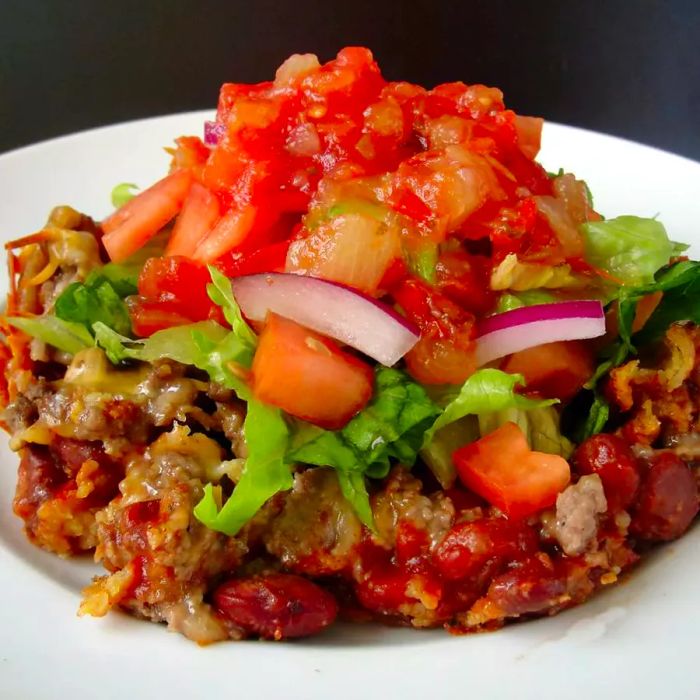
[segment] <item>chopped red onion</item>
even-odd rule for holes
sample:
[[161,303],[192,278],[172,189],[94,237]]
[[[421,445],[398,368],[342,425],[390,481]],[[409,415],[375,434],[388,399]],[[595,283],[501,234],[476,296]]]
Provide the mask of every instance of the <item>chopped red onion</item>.
[[234,295],[244,315],[252,321],[263,321],[269,311],[275,312],[300,324],[352,347],[386,366],[392,366],[417,343],[420,336],[417,328],[389,306],[348,287],[322,279],[287,273],[263,273],[233,278],[231,282]]
[[605,318],[602,305],[599,301],[587,300],[583,301],[558,302],[519,308],[489,317],[480,324],[476,352],[477,365],[481,366],[504,356],[532,347],[552,342],[593,338],[605,334]]
[[204,142],[206,145],[213,146],[217,145],[224,132],[224,125],[219,122],[213,121],[204,121]]

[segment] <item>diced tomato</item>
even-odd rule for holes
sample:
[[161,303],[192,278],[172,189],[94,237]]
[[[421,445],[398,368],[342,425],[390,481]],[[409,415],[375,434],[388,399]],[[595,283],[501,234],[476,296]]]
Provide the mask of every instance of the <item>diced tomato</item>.
[[461,308],[445,296],[422,281],[415,279],[407,279],[392,292],[395,300],[421,331],[421,338],[411,351],[404,357],[410,374],[419,381],[428,384],[462,384],[476,369],[474,338],[474,316]]
[[135,333],[143,337],[149,336],[156,331],[165,328],[208,319],[222,320],[220,308],[209,299],[207,292],[207,286],[211,280],[208,270],[188,259],[180,256],[152,258],[147,260],[139,276],[138,285],[139,296],[129,300],[129,309]]
[[480,256],[472,256],[462,250],[457,250],[441,253],[436,268],[437,286],[440,291],[463,308],[476,314],[485,314],[492,310],[495,304],[496,296],[489,286],[490,262],[487,258]]
[[171,169],[189,169],[196,173],[200,173],[202,167],[207,160],[211,152],[209,148],[204,144],[200,138],[192,136],[184,136],[175,140],[176,148],[173,153],[173,157]]
[[386,270],[378,286],[378,289],[383,291],[390,292],[408,277],[408,267],[402,258],[396,258],[389,266]]
[[175,255],[192,256],[198,245],[202,240],[212,229],[220,217],[220,205],[217,197],[201,184],[193,182],[174,227],[166,249],[165,254],[169,256]]
[[198,244],[192,256],[196,260],[203,263],[208,263],[212,262],[242,243],[250,233],[256,218],[256,208],[250,204],[240,209],[233,209],[222,216],[217,225]]
[[286,240],[257,249],[252,252],[233,252],[217,261],[217,267],[229,277],[240,276],[266,272],[279,272],[284,271],[290,241]]
[[169,328],[191,323],[191,319],[169,308],[167,304],[156,302],[151,302],[141,299],[135,299],[128,304],[132,327],[136,336],[144,338],[151,336],[155,332]]
[[192,176],[190,170],[177,170],[155,184],[135,197],[102,222],[102,227],[105,233],[102,241],[111,259],[117,262],[123,260],[143,246],[146,242],[160,231],[181,209],[191,183]]
[[207,269],[182,256],[169,256],[171,257],[151,258],[146,261],[138,280],[138,288],[139,294],[149,300],[174,303],[183,314],[195,320],[207,319],[212,303],[207,294],[207,285],[212,281]]
[[328,429],[339,429],[364,407],[372,395],[373,375],[370,367],[354,356],[340,349],[335,342],[278,315],[269,313],[252,365],[252,385],[255,396],[261,401],[281,408],[292,415]]
[[535,161],[530,159],[520,151],[514,151],[504,162],[505,166],[515,178],[517,185],[526,187],[534,195],[549,195],[553,194],[552,181],[543,167]]
[[436,242],[443,241],[447,233],[458,227],[474,212],[490,199],[499,200],[505,198],[491,165],[486,159],[462,146],[454,145],[440,150],[423,152],[401,163],[393,178],[391,198],[395,206],[414,201],[409,193],[416,195],[430,212],[433,220],[432,234]]
[[509,421],[493,432],[459,449],[454,453],[453,458],[458,473],[464,484],[512,518],[526,517],[554,504],[557,496],[570,482],[570,469],[566,460],[559,456],[532,451],[521,428]]
[[564,341],[545,344],[526,349],[509,356],[501,365],[503,371],[513,374],[523,374],[527,389],[549,398],[557,398],[565,401],[573,397],[591,377],[595,368],[594,355],[587,345],[580,341]]
[[518,139],[518,148],[526,157],[533,161],[540,149],[541,143],[541,137],[544,120],[538,117],[532,117],[516,115],[514,121]]

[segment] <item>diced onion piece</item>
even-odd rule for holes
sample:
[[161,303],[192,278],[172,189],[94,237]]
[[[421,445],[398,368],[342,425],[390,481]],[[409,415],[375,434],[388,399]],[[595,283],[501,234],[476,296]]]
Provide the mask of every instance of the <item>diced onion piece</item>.
[[415,345],[419,338],[418,329],[388,306],[357,291],[339,284],[312,277],[285,273],[265,273],[234,278],[231,281],[234,295],[246,317],[254,321],[264,321],[269,310],[354,348],[388,367],[394,364]]
[[528,348],[552,342],[585,339],[601,336],[605,333],[605,320],[602,304],[594,300],[561,302],[523,307],[487,318],[480,325],[476,351],[477,365],[482,366],[494,360]]
[[224,132],[225,128],[224,124],[214,121],[204,121],[204,143],[209,146],[213,146],[217,145]]

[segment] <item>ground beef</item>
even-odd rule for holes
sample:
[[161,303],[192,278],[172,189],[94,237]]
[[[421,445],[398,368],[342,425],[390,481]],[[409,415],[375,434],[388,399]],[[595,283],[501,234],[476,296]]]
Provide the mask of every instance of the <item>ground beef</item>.
[[564,552],[568,555],[573,556],[582,554],[596,538],[599,518],[608,509],[601,478],[596,474],[581,477],[577,483],[570,486],[557,496],[556,507],[555,535]]
[[247,550],[244,542],[210,530],[193,517],[192,510],[203,494],[202,484],[213,464],[221,462],[221,451],[218,445],[201,434],[192,435],[183,427],[161,436],[141,455],[136,453],[129,462],[124,479],[119,486],[121,497],[113,500],[97,517],[98,542],[96,556],[112,574],[98,579],[87,590],[82,612],[100,615],[116,604],[122,605],[140,616],[167,623],[173,628],[201,643],[215,641],[230,635],[225,626],[203,601],[208,582],[219,574],[235,570]]
[[61,555],[75,554],[93,549],[97,543],[96,514],[116,496],[118,483],[122,474],[121,464],[107,456],[99,444],[56,437],[49,446],[29,445],[22,448],[17,487],[13,504],[14,510],[24,521],[27,534],[38,546]]
[[432,547],[441,540],[453,522],[455,515],[455,509],[451,500],[440,493],[430,496],[423,495],[423,483],[416,478],[405,468],[397,467],[391,473],[385,483],[385,488],[376,494],[373,500],[373,511],[378,534],[382,544],[392,547],[396,544],[398,526],[400,522],[408,522],[418,529],[426,532]]
[[133,443],[146,443],[148,435],[148,424],[140,406],[131,400],[114,398],[112,394],[95,392],[78,387],[63,386],[55,393],[43,397],[36,402],[40,421],[49,428],[81,440],[104,440],[123,436]]
[[269,531],[264,535],[264,542],[269,553],[278,558],[285,568],[295,572],[316,575],[328,574],[351,570],[355,555],[355,549],[362,535],[361,525],[351,506],[341,493],[335,471],[328,469],[310,469],[296,475],[293,489],[285,499],[284,507],[270,525]]

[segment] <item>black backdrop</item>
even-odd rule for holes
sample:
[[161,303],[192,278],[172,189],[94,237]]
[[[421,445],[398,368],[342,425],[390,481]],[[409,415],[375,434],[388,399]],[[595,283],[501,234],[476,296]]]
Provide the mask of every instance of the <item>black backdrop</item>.
[[429,84],[459,79],[496,85],[504,89],[508,105],[519,111],[628,137],[700,159],[700,0],[471,0],[390,2],[381,0],[227,0],[181,0],[100,2],[96,0],[0,0],[0,151],[75,130],[145,116],[215,106],[219,84],[225,81],[256,81],[272,77],[275,67],[291,52],[315,52],[325,61],[344,44],[364,44],[373,49],[387,77]]

